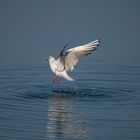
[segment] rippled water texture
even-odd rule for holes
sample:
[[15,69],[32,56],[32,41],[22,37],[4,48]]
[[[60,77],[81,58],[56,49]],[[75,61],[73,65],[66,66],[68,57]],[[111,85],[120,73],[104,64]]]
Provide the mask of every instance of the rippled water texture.
[[48,66],[45,62],[41,62],[25,61],[21,63],[2,61],[0,63],[0,139],[3,140],[92,140],[90,139],[99,140],[140,140],[140,65],[122,65],[108,64],[80,63],[77,67],[74,72],[70,74],[75,80],[75,82],[68,82],[64,80],[61,81],[60,85],[54,85],[51,83],[54,77]]

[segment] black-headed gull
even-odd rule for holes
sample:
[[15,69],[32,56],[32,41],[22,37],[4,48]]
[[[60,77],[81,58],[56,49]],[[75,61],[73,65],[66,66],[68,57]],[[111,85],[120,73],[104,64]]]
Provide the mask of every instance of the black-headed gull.
[[67,72],[71,70],[72,71],[79,60],[81,58],[90,54],[91,54],[91,52],[95,51],[99,45],[99,39],[95,39],[97,40],[91,42],[87,44],[72,48],[67,50],[65,54],[64,53],[64,52],[66,48],[66,45],[60,53],[59,57],[58,58],[58,59],[53,58],[55,57],[50,56],[48,59],[51,70],[55,73],[56,77],[53,81],[53,83],[59,83],[59,81],[61,77],[65,78],[65,79],[70,81],[74,81],[74,79],[69,76]]

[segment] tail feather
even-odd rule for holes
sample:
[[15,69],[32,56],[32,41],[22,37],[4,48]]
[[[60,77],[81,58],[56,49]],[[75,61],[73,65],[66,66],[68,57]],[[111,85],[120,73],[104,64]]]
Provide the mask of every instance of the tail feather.
[[74,81],[74,79],[69,76],[65,70],[62,75],[65,79],[70,81]]

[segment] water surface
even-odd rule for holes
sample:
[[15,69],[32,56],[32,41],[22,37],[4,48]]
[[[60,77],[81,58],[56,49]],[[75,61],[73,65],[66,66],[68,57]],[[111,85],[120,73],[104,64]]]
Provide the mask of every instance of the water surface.
[[120,65],[112,64],[90,63],[80,63],[77,67],[74,72],[70,74],[75,80],[75,82],[70,82],[63,80],[61,81],[60,85],[54,85],[51,83],[54,77],[54,76],[46,63],[42,61],[24,61],[20,63],[18,62],[0,61],[0,139],[5,140],[60,140],[88,140],[92,139],[97,140],[121,140],[119,139],[128,140],[140,140],[140,69],[140,65]]

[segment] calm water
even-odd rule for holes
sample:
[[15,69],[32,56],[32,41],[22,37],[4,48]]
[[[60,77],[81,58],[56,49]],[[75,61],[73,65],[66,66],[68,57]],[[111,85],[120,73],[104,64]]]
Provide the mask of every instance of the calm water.
[[92,140],[140,140],[140,65],[126,65],[104,64],[91,63],[87,64],[85,62],[78,65],[74,72],[70,74],[75,79],[75,82],[68,82],[64,80],[61,81],[60,85],[54,85],[50,82],[53,80],[54,76],[44,61],[25,61],[20,63],[16,62],[0,61],[0,139],[3,140]]

